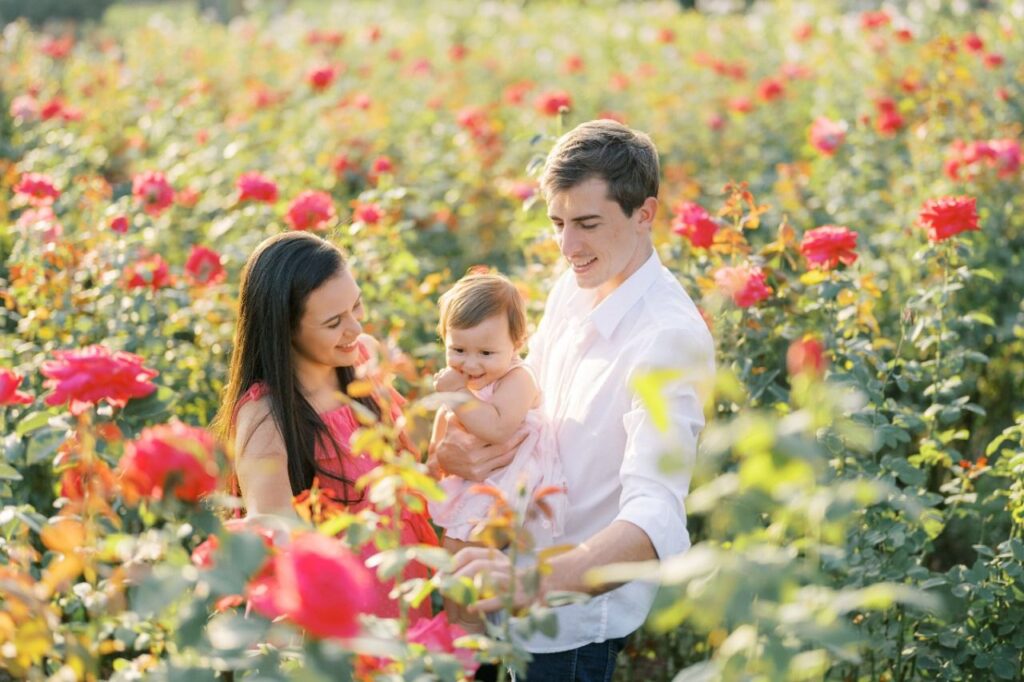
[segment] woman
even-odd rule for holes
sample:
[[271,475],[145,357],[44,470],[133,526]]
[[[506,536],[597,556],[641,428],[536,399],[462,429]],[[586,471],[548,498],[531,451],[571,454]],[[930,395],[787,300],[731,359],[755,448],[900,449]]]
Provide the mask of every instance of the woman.
[[[239,314],[225,400],[213,426],[222,442],[235,444],[233,492],[240,494],[248,517],[284,516],[298,518],[292,504],[293,497],[311,489],[315,479],[322,494],[356,512],[370,505],[354,482],[377,465],[366,455],[349,451],[350,436],[359,427],[345,390],[356,377],[356,366],[368,362],[375,341],[361,333],[364,311],[360,291],[338,248],[317,236],[302,232],[287,232],[262,241],[246,263],[240,282]],[[437,544],[437,537],[424,515],[402,510],[402,544]],[[399,614],[398,604],[386,598],[391,584],[381,584],[378,615],[392,618]],[[382,406],[372,397],[354,398],[378,418],[382,415]],[[426,567],[411,563],[404,578],[429,577]],[[411,617],[431,617],[429,602],[410,612]],[[371,544],[364,549],[364,558],[377,552]]]

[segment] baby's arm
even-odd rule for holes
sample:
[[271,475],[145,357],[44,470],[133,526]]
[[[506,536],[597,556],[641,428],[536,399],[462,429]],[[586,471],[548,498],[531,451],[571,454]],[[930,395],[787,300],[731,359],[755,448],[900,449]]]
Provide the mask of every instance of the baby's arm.
[[456,414],[468,432],[489,443],[503,443],[512,437],[519,428],[536,400],[539,389],[531,373],[525,368],[517,367],[500,379],[490,402],[485,402],[473,399],[466,401],[454,408]]

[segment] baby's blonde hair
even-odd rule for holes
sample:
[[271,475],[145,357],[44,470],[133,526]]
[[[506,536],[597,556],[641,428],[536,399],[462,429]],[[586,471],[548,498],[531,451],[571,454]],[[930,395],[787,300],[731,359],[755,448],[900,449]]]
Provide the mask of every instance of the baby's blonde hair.
[[449,329],[470,329],[495,315],[506,314],[510,338],[518,349],[526,340],[527,324],[524,304],[517,288],[505,276],[489,273],[473,273],[462,278],[440,298],[440,316],[438,331],[441,338],[446,340]]

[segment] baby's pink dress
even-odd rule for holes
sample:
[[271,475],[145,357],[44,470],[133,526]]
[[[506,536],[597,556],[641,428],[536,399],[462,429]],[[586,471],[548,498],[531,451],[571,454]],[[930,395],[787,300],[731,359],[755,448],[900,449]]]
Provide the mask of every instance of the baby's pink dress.
[[[430,502],[429,509],[434,524],[444,529],[446,537],[469,542],[474,530],[486,519],[496,499],[491,495],[470,491],[475,485],[488,485],[500,490],[511,505],[518,510],[520,519],[525,519],[525,527],[532,536],[536,547],[551,546],[552,540],[562,534],[568,496],[563,491],[545,496],[544,501],[552,513],[550,518],[538,509],[528,518],[526,513],[536,492],[548,486],[566,487],[566,482],[561,467],[554,434],[540,408],[535,406],[527,413],[523,423],[528,435],[519,447],[511,463],[495,472],[481,484],[469,481],[454,475],[445,475],[440,484],[448,496],[441,502]],[[476,391],[471,390],[479,401],[490,402],[499,379]],[[533,374],[532,370],[522,362],[517,362],[509,371],[517,367],[522,367]],[[518,494],[521,488],[525,490],[525,495]]]

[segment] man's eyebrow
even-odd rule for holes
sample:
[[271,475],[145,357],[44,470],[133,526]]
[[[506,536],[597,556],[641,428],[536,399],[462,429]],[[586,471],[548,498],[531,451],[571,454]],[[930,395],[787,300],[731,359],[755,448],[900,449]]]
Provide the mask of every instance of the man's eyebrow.
[[[570,222],[574,222],[579,223],[602,218],[599,214],[592,214],[588,215],[580,216],[572,218]],[[549,215],[549,219],[553,221],[556,220],[562,220],[559,216]]]

